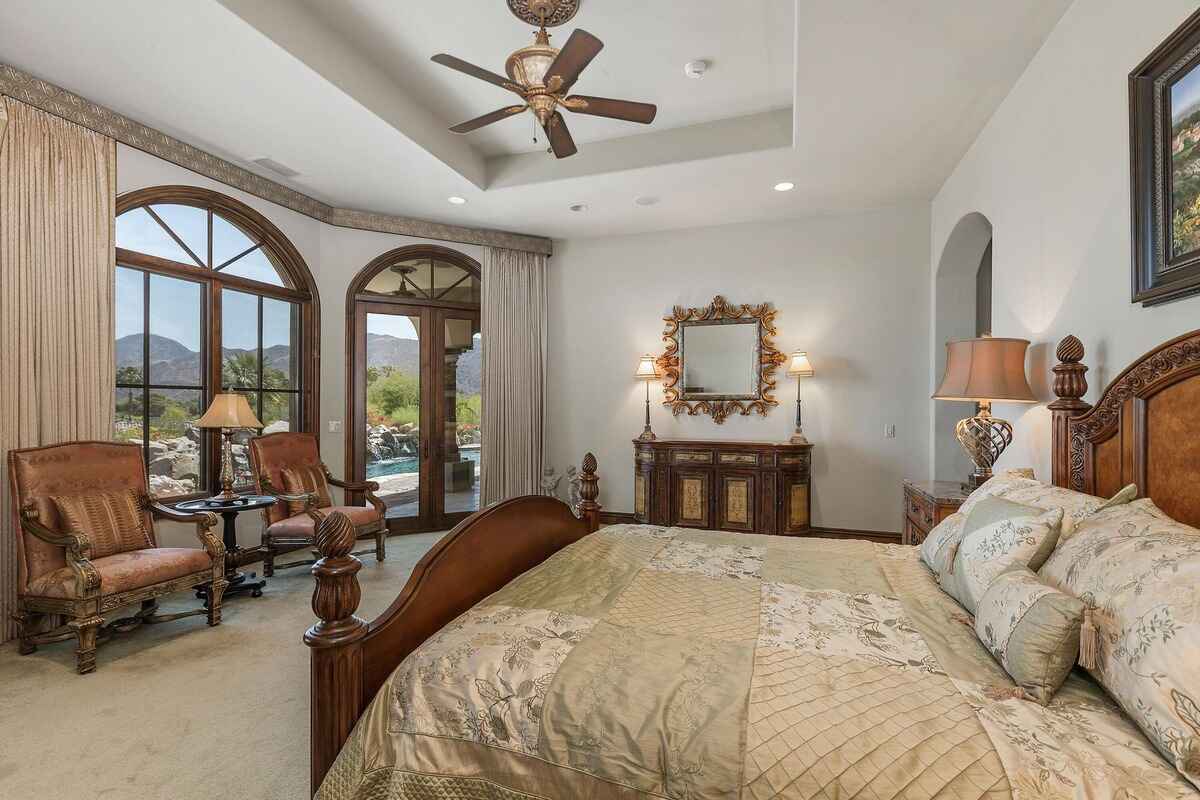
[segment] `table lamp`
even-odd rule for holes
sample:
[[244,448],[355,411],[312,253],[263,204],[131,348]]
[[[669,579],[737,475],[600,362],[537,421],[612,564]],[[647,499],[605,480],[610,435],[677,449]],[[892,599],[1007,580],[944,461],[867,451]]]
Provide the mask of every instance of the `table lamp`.
[[640,358],[634,375],[634,379],[646,383],[645,418],[644,432],[638,437],[638,441],[654,441],[656,437],[651,428],[650,419],[649,388],[649,383],[660,378],[654,355],[646,354]]
[[793,444],[810,444],[802,430],[801,395],[800,388],[801,384],[800,377],[812,377],[815,373],[805,351],[796,351],[791,354],[787,375],[797,378],[796,419],[795,430],[789,441]]
[[1013,438],[1012,426],[1008,421],[991,417],[991,402],[996,401],[1031,403],[1036,401],[1025,374],[1025,356],[1030,342],[1024,339],[982,337],[947,342],[946,368],[942,382],[932,397],[940,400],[973,401],[979,404],[976,416],[958,421],[955,435],[975,466],[964,487],[973,490],[992,476],[992,467]]
[[234,479],[234,472],[232,450],[232,438],[235,429],[262,429],[262,424],[251,409],[244,394],[222,393],[214,396],[209,408],[197,422],[197,426],[204,429],[220,429],[223,437],[220,476],[222,492],[212,498],[221,501],[232,501],[239,496],[233,491]]

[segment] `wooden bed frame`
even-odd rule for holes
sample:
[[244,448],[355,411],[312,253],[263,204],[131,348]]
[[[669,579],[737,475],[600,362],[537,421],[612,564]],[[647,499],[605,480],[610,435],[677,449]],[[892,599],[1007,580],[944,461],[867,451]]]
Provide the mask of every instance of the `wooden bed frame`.
[[314,795],[357,721],[388,677],[406,656],[452,620],[518,576],[599,527],[597,459],[589,452],[582,461],[579,518],[563,502],[547,496],[524,496],[504,501],[470,516],[444,537],[419,561],[399,595],[379,617],[368,623],[355,615],[361,596],[356,574],[363,566],[350,552],[356,540],[352,523],[338,511],[327,516],[318,528],[314,544],[323,556],[312,568],[316,581],[311,607],[320,621],[306,632],[303,640],[311,649],[311,791]]
[[[413,650],[462,612],[554,553],[598,528],[596,459],[589,453],[583,461],[580,520],[558,499],[532,496],[512,499],[473,515],[448,534],[420,561],[399,596],[380,617],[369,623],[354,616],[360,597],[356,574],[362,565],[350,555],[354,529],[341,514],[331,514],[319,527],[316,544],[324,557],[312,568],[317,581],[312,604],[319,621],[303,638],[312,649],[311,719],[312,731],[311,791],[315,792],[363,711],[398,664]],[[1106,388],[1095,408],[1081,399],[1087,390],[1083,344],[1071,335],[1059,343],[1054,376],[1052,480],[1056,485],[1107,497],[1131,482],[1173,518],[1200,528],[1200,437],[1193,421],[1200,410],[1200,329],[1167,342],[1134,362]]]

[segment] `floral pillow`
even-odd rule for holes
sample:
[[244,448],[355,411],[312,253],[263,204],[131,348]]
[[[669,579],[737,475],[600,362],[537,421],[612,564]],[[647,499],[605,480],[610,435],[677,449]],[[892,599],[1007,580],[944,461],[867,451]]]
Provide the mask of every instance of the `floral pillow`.
[[1105,508],[1124,504],[1136,498],[1138,491],[1136,485],[1128,485],[1109,499],[1094,496],[1041,482],[1025,476],[1025,472],[1012,470],[1000,474],[987,481],[969,495],[959,508],[960,513],[969,514],[977,504],[987,498],[996,496],[1043,509],[1062,508],[1065,512],[1060,536],[1064,540],[1071,537],[1076,525],[1091,514]]
[[974,529],[968,523],[954,560],[955,585],[950,592],[968,612],[974,614],[978,604],[991,583],[996,577],[1014,567],[1027,567],[1041,554],[1052,548],[1059,535],[1063,512],[1061,508],[1053,508],[1035,516],[1016,516],[998,520]]
[[1012,491],[1024,488],[1046,487],[1046,485],[1034,479],[1015,473],[1004,473],[993,477],[971,492],[958,509],[959,513],[969,514],[977,504],[988,497],[997,496],[1003,496]]
[[1089,670],[1153,742],[1187,779],[1200,788],[1200,530],[1173,521],[1147,499],[1098,512],[1080,523],[1074,536],[1054,553],[1039,573],[1044,582],[1079,598],[1091,608],[1089,615],[1095,631],[1095,663]]
[[1079,653],[1080,631],[1085,611],[1085,605],[1077,599],[1042,583],[1032,571],[1026,568],[1016,568],[995,578],[979,602],[975,618],[975,629],[978,637],[1023,691],[1027,698],[1046,706],[1073,669]]
[[920,558],[934,573],[939,575],[948,570],[962,535],[966,515],[960,512],[949,515],[930,531],[920,545]]

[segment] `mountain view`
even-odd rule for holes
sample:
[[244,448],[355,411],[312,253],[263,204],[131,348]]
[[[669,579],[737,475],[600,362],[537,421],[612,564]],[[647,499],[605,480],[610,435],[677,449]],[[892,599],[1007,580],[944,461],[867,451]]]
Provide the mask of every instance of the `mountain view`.
[[[404,339],[385,334],[367,333],[367,366],[379,369],[389,367],[410,375],[416,375],[419,369],[419,341],[412,339]],[[460,355],[457,366],[457,380],[459,391],[464,394],[472,395],[481,393],[482,348],[475,348]]]

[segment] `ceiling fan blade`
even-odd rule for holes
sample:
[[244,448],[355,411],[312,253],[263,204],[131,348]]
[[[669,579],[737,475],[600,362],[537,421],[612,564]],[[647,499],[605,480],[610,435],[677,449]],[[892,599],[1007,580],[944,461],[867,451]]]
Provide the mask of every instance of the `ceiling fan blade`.
[[521,105],[514,105],[497,110],[454,126],[448,129],[452,132],[462,134],[473,131],[525,110],[527,106]]
[[432,61],[471,76],[523,95],[523,91],[521,87],[507,78],[448,54],[439,54],[432,56]]
[[557,110],[544,127],[552,150],[557,158],[561,159],[577,153],[577,148],[561,114]]
[[657,110],[656,105],[623,100],[577,95],[571,95],[561,104],[572,112],[612,118],[645,124],[653,123]]
[[581,29],[575,29],[545,73],[545,84],[548,90],[554,93],[567,91],[577,80],[584,69],[604,47],[603,42],[593,35]]

